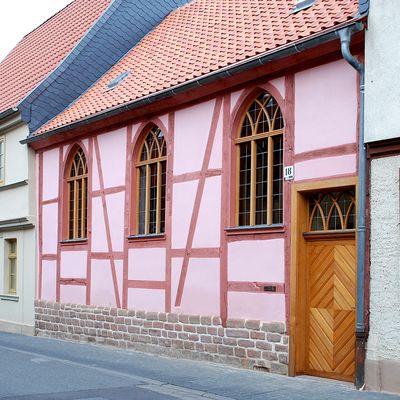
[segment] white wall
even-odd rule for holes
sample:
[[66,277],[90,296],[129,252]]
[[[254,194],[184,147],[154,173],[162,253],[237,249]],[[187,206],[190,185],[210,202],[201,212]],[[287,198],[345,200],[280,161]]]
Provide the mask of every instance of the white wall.
[[[0,330],[5,331],[28,334],[34,334],[34,304],[36,288],[36,231],[33,227],[36,223],[36,206],[35,161],[34,151],[19,142],[28,135],[28,128],[26,124],[17,124],[9,123],[5,129],[6,124],[0,125],[0,136],[5,136],[5,182],[0,188]],[[7,260],[4,243],[6,239],[17,239],[17,289],[14,297],[7,294],[8,286],[6,281],[7,277],[5,271]],[[28,219],[30,226],[22,230],[17,224],[8,222],[13,219]],[[28,183],[21,185],[17,185],[24,181]],[[18,122],[18,116],[13,119]],[[8,221],[5,225],[4,221]]]
[[400,213],[399,179],[400,175],[400,156],[381,158],[372,160],[371,171],[371,287],[370,310],[370,333],[368,344],[367,358],[371,360],[385,359],[390,360],[400,360]]
[[366,79],[365,90],[366,98],[365,121],[365,141],[370,142],[385,139],[400,137],[400,115],[399,110],[400,88],[400,75],[399,71],[400,59],[399,45],[400,41],[400,7],[399,0],[370,0],[370,13],[368,19],[368,28],[366,32],[365,62],[366,72]]
[[[34,305],[36,286],[36,252],[35,229],[12,231],[0,233],[0,255],[1,259],[0,266],[0,330],[18,333],[29,334],[34,334]],[[9,299],[4,295],[8,286],[8,282],[5,282],[6,277],[5,270],[5,260],[7,256],[5,253],[5,239],[17,239],[17,280],[16,295]]]
[[[5,136],[5,184],[12,184],[24,180],[28,178],[28,167],[27,146],[19,144],[20,140],[25,139],[28,133],[28,128],[26,124],[22,124],[9,131],[6,131],[4,135]],[[4,134],[1,131],[0,135]]]

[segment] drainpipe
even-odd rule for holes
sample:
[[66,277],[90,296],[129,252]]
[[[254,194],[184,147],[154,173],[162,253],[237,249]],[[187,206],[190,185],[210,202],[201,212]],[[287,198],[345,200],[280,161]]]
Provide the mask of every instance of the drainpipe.
[[358,150],[359,156],[359,178],[357,198],[357,291],[356,325],[356,375],[355,384],[357,389],[362,389],[365,381],[365,354],[366,334],[364,316],[364,292],[366,237],[366,149],[364,141],[364,107],[365,101],[364,88],[365,76],[364,65],[359,62],[350,52],[350,45],[353,29],[349,28],[345,28],[339,32],[341,44],[341,49],[343,57],[353,68],[357,70],[360,76],[360,100],[359,123],[359,146]]

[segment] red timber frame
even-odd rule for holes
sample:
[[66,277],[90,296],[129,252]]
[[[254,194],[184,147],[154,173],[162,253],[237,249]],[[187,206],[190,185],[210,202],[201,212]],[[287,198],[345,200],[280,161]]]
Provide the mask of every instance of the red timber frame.
[[[57,254],[42,254],[43,231],[40,223],[39,236],[40,268],[39,266],[39,299],[42,294],[42,260],[55,260],[57,264],[57,278],[56,301],[60,301],[60,285],[77,285],[86,286],[86,303],[90,305],[91,279],[91,259],[110,260],[116,306],[128,308],[128,288],[161,289],[165,290],[165,311],[170,313],[173,301],[176,307],[181,304],[184,291],[190,258],[220,258],[220,315],[224,325],[228,316],[228,292],[256,292],[268,295],[274,295],[263,291],[263,286],[276,286],[276,293],[285,293],[288,305],[288,265],[290,258],[290,244],[286,243],[291,238],[285,228],[230,230],[234,223],[235,185],[235,151],[234,142],[242,114],[248,105],[260,91],[266,90],[277,100],[285,120],[284,147],[284,165],[292,162],[293,143],[294,87],[293,74],[285,78],[286,102],[275,88],[269,84],[258,85],[246,90],[238,101],[235,109],[231,110],[231,94],[225,94],[215,99],[215,104],[205,152],[200,171],[173,176],[175,112],[168,113],[168,128],[158,119],[153,119],[141,125],[134,134],[132,125],[127,126],[125,185],[105,189],[102,167],[101,156],[97,136],[88,136],[88,149],[79,141],[71,142],[66,153],[66,158],[75,145],[82,146],[88,161],[89,176],[88,183],[88,233],[86,241],[63,241],[63,231],[65,214],[64,193],[64,171],[66,163],[63,153],[63,146],[59,146],[59,197],[43,202],[42,186],[43,182],[43,152],[39,152],[39,213],[41,218],[44,204],[58,203],[63,213],[59,213]],[[136,190],[135,162],[143,136],[151,125],[156,125],[163,131],[167,144],[167,181],[165,234],[153,236],[132,236],[135,219],[133,210]],[[228,282],[228,266],[227,261],[228,243],[241,240],[285,238],[285,269],[286,282]],[[205,185],[206,178],[221,175],[221,210],[220,247],[212,248],[193,248],[193,241]],[[172,248],[172,203],[173,183],[198,181],[198,185],[185,248],[179,249]],[[166,281],[128,280],[128,257],[130,248],[166,248]],[[112,249],[111,232],[105,195],[125,191],[124,230],[125,241],[123,251],[118,253]],[[100,197],[102,202],[108,248],[108,252],[102,253],[91,252],[92,229],[92,201],[93,197]],[[61,251],[87,251],[87,279],[74,279],[60,276]],[[208,168],[216,135],[218,122],[222,116],[223,133],[222,156],[222,169]],[[173,257],[182,257],[183,261],[176,298],[172,298],[172,261]],[[290,196],[289,183],[284,182],[284,226],[290,226]],[[123,260],[123,288],[118,287],[115,260]],[[99,178],[99,190],[92,191],[93,162],[96,162]]]
[[[90,305],[91,279],[91,259],[110,260],[116,306],[128,308],[128,292],[130,288],[157,289],[165,290],[165,311],[170,312],[173,304],[179,307],[184,293],[190,258],[209,258],[220,259],[220,315],[224,325],[228,316],[228,292],[258,293],[267,296],[274,296],[274,292],[264,292],[264,286],[276,286],[276,293],[285,294],[287,328],[289,331],[291,240],[291,181],[283,181],[283,202],[284,214],[282,226],[257,228],[229,229],[234,227],[236,196],[236,151],[234,143],[243,114],[248,106],[261,91],[267,91],[274,97],[280,106],[285,123],[284,134],[284,165],[292,165],[297,162],[318,158],[327,155],[350,154],[355,152],[357,142],[332,148],[294,155],[295,82],[294,73],[288,73],[284,78],[284,98],[275,87],[262,81],[256,85],[247,85],[234,107],[231,106],[231,94],[226,92],[215,98],[213,114],[201,170],[180,175],[173,175],[174,149],[175,111],[170,111],[163,120],[151,118],[133,131],[133,125],[127,125],[125,185],[109,188],[104,188],[101,156],[97,136],[88,135],[88,150],[81,142],[71,141],[67,154],[76,142],[83,148],[87,157],[89,173],[88,188],[88,236],[86,241],[70,243],[62,242],[62,216],[59,212],[59,225],[57,254],[43,254],[43,239],[42,222],[39,227],[39,279],[38,296],[42,297],[42,260],[52,260],[57,262],[57,280],[56,301],[60,301],[60,285],[86,285],[86,303]],[[151,124],[156,125],[163,131],[167,145],[167,181],[165,234],[145,237],[133,237],[134,207],[136,185],[135,162],[142,138]],[[236,241],[247,240],[266,240],[275,238],[284,239],[285,273],[284,282],[246,282],[228,281],[228,244]],[[213,248],[193,248],[193,240],[204,190],[206,178],[221,175],[221,209],[220,246]],[[197,189],[185,248],[172,248],[172,215],[173,185],[178,182],[198,181]],[[137,248],[166,248],[166,263],[165,280],[159,281],[129,280],[128,272],[129,250]],[[112,247],[110,226],[106,201],[106,195],[125,191],[124,232],[125,237],[123,251],[114,251]],[[92,227],[92,201],[93,197],[100,197],[102,201],[108,247],[108,251],[103,253],[91,253]],[[70,279],[60,276],[61,251],[76,251],[85,250],[88,254],[86,279]],[[60,210],[64,210],[63,185],[59,186],[59,194],[57,198],[43,201],[43,149],[38,154],[39,167],[39,214],[41,222],[44,205],[58,202]],[[222,149],[222,168],[209,168],[209,164],[218,124],[221,117],[223,130]],[[172,260],[175,256],[183,259],[176,298],[172,296]],[[119,289],[116,274],[115,260],[123,260],[123,286]],[[92,191],[93,167],[95,161],[98,169],[100,189]],[[59,144],[59,160],[60,182],[63,182],[64,161],[63,146]]]

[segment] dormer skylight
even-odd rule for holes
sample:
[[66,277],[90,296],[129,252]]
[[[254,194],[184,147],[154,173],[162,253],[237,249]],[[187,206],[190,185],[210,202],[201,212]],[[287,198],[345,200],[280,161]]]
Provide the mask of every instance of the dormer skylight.
[[296,0],[294,8],[293,8],[291,13],[294,14],[306,9],[307,9],[314,5],[316,0]]
[[107,85],[107,91],[111,90],[117,87],[126,77],[130,75],[131,71],[130,70],[126,70],[118,75],[117,77],[110,81]]

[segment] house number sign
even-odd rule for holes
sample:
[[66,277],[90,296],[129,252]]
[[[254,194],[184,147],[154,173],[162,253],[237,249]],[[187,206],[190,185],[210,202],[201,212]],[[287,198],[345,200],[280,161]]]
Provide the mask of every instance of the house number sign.
[[294,178],[294,166],[288,166],[284,168],[284,180],[288,181],[289,180],[293,180]]

